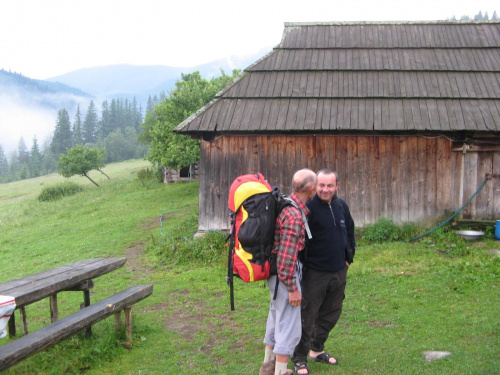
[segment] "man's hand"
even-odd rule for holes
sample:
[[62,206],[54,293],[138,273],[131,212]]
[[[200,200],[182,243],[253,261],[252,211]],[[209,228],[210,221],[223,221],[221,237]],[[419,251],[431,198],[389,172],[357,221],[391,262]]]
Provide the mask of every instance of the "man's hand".
[[296,292],[289,292],[289,303],[293,306],[299,306],[301,305],[302,297],[301,292],[298,290],[294,291]]

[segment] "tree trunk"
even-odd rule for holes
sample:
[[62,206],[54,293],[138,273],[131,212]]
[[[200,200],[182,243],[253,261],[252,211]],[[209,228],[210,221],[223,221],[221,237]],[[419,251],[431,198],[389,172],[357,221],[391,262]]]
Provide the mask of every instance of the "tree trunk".
[[108,179],[109,181],[110,179],[110,178],[106,173],[99,169],[97,169],[98,171],[105,175]]
[[86,177],[93,183],[97,186],[99,187],[99,185],[86,174],[83,175]]

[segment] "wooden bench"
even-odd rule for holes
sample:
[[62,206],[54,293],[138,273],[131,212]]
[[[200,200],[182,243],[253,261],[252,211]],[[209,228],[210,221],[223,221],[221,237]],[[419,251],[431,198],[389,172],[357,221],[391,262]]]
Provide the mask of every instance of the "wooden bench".
[[[84,297],[84,306],[90,305],[90,289],[94,286],[93,279],[113,271],[123,266],[126,262],[127,258],[95,258],[80,261],[62,266],[46,271],[30,275],[0,284],[0,295],[11,296],[15,298],[16,306],[20,313],[23,334],[28,335],[26,311],[25,307],[44,298],[50,297],[50,303],[51,319],[52,323],[58,320],[57,293],[64,291],[83,291]],[[14,313],[9,321],[9,333],[12,338],[16,333],[15,322],[15,317]]]
[[16,364],[22,360],[32,355],[50,347],[91,325],[112,315],[115,314],[115,325],[121,325],[121,311],[124,310],[127,338],[130,342],[132,338],[131,323],[131,309],[132,305],[148,297],[153,291],[153,285],[143,285],[139,286],[133,286],[108,298],[86,307],[75,313],[59,320],[49,325],[0,347],[0,372]]

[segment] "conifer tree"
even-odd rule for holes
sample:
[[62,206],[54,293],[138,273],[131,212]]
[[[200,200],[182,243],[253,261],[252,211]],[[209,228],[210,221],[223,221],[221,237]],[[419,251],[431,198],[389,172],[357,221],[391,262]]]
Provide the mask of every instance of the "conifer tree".
[[69,115],[66,109],[59,110],[56,125],[52,139],[50,148],[53,154],[57,156],[66,152],[66,150],[71,148],[73,144],[73,136],[71,130],[70,124]]
[[111,115],[109,105],[107,100],[105,100],[102,104],[101,116],[99,136],[100,139],[105,139],[111,132],[112,126]]
[[23,137],[21,137],[19,141],[17,150],[18,162],[19,165],[28,165],[30,161],[30,155]]
[[82,127],[81,114],[80,109],[78,104],[77,109],[77,110],[73,124],[73,144],[75,145],[79,144],[83,144]]
[[5,154],[2,146],[0,144],[0,181],[4,180],[7,176],[9,171],[9,167],[8,160]]
[[98,119],[95,106],[91,99],[85,118],[83,125],[82,132],[82,136],[84,144],[92,144],[97,141],[97,137]]
[[155,104],[152,99],[150,95],[148,98],[146,109],[146,115],[149,114],[151,114],[152,116],[154,109],[154,104]]
[[42,155],[41,153],[38,145],[36,135],[33,140],[33,144],[30,153],[30,161],[29,168],[31,177],[37,177],[41,175],[42,161]]

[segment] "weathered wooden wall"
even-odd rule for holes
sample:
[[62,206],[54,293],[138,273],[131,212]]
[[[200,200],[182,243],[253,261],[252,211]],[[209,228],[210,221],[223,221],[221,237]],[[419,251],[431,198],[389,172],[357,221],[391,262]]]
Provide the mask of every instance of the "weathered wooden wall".
[[463,203],[464,205],[484,181],[487,174],[492,174],[497,176],[488,180],[480,191],[467,207],[462,212],[463,219],[482,220],[500,220],[500,177],[500,152],[476,152],[468,152],[463,156],[464,160],[463,177],[464,182],[463,189]]
[[[458,210],[475,191],[484,179],[484,173],[499,173],[500,155],[496,153],[465,153],[452,151],[451,141],[443,137],[399,136],[222,136],[211,142],[202,141],[200,167],[200,203],[199,230],[223,230],[229,228],[229,214],[227,203],[229,186],[236,177],[242,174],[262,172],[272,185],[278,185],[286,194],[290,193],[292,175],[296,170],[306,167],[315,171],[327,167],[338,171],[340,184],[339,195],[346,199],[357,225],[374,222],[380,217],[390,217],[397,223],[430,219]],[[466,217],[491,218],[500,216],[500,197],[495,200],[492,196],[500,187],[497,180],[495,188],[493,183],[487,183],[489,190],[482,191],[476,198],[474,205],[464,212]],[[465,180],[462,184],[462,169]],[[465,199],[460,196],[462,190]]]

